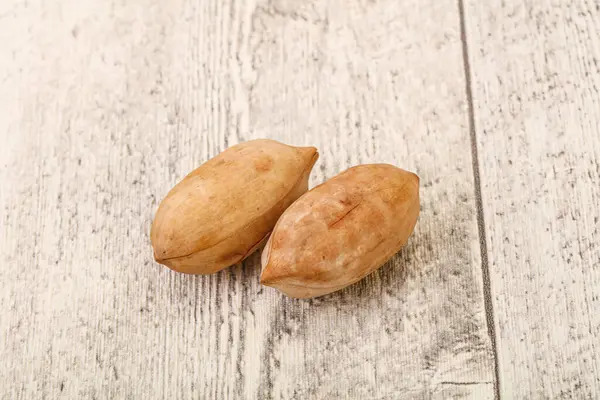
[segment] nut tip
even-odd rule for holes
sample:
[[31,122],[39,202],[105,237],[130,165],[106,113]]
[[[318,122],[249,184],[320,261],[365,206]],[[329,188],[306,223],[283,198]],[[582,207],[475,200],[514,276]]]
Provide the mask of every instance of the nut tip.
[[308,159],[318,159],[319,155],[318,150],[316,147],[308,146],[310,147],[300,147],[298,148],[301,153]]
[[411,179],[415,184],[418,187],[420,184],[420,180],[419,176],[415,173],[411,172],[409,172]]
[[261,274],[259,282],[263,285],[270,286],[278,279],[277,273],[276,273],[274,268],[273,268],[269,265],[267,265],[263,270]]

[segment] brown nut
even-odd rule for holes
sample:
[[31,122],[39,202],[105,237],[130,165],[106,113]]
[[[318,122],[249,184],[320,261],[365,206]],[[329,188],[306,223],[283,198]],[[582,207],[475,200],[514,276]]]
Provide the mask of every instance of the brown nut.
[[403,247],[412,233],[419,215],[419,178],[414,174],[390,165],[376,164],[353,167],[305,194],[284,212],[274,229],[262,255],[262,266],[261,283],[276,288],[290,297],[305,298],[320,296],[339,290],[358,281],[381,266]]
[[173,188],[160,205],[151,229],[151,239],[156,261],[180,272],[194,274],[210,274],[242,261],[264,243],[281,215],[295,200],[307,191],[309,175],[318,157],[315,147],[293,147],[271,140],[262,139],[247,142],[231,147],[199,167]]

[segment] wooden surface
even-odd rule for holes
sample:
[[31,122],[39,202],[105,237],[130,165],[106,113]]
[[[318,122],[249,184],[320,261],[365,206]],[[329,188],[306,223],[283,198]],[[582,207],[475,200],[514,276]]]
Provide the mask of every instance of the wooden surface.
[[[548,5],[510,1],[495,6],[473,1],[314,0],[230,1],[10,0],[0,3],[0,293],[0,399],[76,398],[299,399],[596,398],[600,395],[599,243],[600,156],[600,56],[597,3],[556,1]],[[420,174],[422,215],[409,245],[377,273],[340,292],[310,301],[293,300],[258,284],[259,255],[213,276],[194,277],[177,274],[153,263],[148,234],[159,201],[185,174],[232,144],[261,136],[320,148],[321,158],[312,175],[311,187],[355,164],[387,161]]]
[[491,7],[483,2],[471,1],[466,14],[477,140],[479,152],[482,196],[485,213],[491,288],[493,294],[501,388],[516,398],[600,398],[600,36],[600,2],[539,2],[505,1],[502,7]]

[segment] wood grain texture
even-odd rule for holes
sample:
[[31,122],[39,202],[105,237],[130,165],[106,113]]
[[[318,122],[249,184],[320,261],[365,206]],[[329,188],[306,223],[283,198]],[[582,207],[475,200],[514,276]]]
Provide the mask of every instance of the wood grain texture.
[[[0,399],[75,398],[335,399],[399,399],[494,398],[493,356],[485,322],[479,249],[467,112],[458,9],[454,1],[281,1],[82,0],[10,2],[0,4],[0,93],[1,186],[0,199],[0,283]],[[193,168],[234,143],[264,136],[296,145],[317,145],[322,155],[312,178],[313,185],[357,163],[388,162],[419,173],[421,180],[422,213],[409,246],[378,272],[342,291],[313,301],[295,301],[259,284],[259,254],[242,264],[209,277],[179,275],[153,263],[149,239],[150,223],[161,197]]]
[[485,2],[468,1],[466,17],[481,170],[482,191],[489,248],[490,273],[498,339],[501,390],[505,398],[528,399],[587,399],[600,398],[600,264],[600,3],[592,1],[570,2],[503,1],[501,8]]

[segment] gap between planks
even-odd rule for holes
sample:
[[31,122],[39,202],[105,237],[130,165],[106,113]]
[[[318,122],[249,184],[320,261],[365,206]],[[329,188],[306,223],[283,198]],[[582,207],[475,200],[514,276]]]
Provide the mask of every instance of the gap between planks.
[[500,375],[499,360],[496,339],[496,334],[489,265],[487,243],[487,236],[483,206],[481,181],[475,122],[471,73],[465,16],[464,0],[457,0],[459,15],[459,21],[465,79],[465,89],[468,108],[468,122],[470,135],[475,198],[476,202],[478,230],[479,236],[484,300],[484,304],[486,316],[486,321],[494,358],[494,372],[495,376],[494,385],[495,399],[500,400]]

